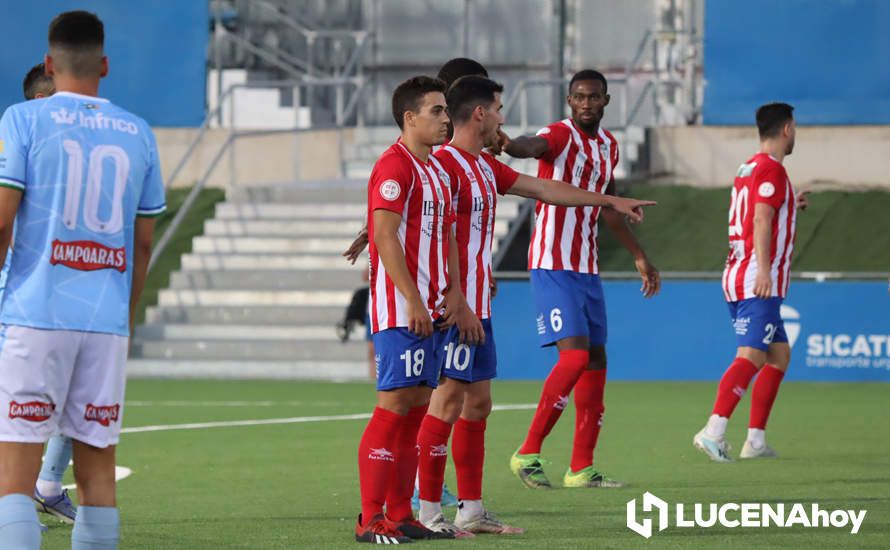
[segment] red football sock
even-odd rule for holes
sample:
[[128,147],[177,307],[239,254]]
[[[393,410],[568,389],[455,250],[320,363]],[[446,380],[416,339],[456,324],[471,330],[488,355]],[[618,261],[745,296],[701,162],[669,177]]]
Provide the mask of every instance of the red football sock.
[[723,375],[718,386],[717,396],[712,413],[725,418],[729,418],[758,370],[754,363],[745,358],[737,357]]
[[417,443],[420,450],[419,465],[419,499],[431,502],[440,502],[444,480],[444,476],[447,459],[447,442],[452,430],[452,425],[428,413],[423,419],[417,438]]
[[579,378],[586,369],[589,356],[587,350],[564,350],[559,353],[559,359],[544,383],[540,400],[525,441],[519,450],[519,454],[536,454],[540,452],[543,441],[557,421],[568,403],[568,397]]
[[413,494],[418,464],[417,437],[421,423],[427,411],[428,405],[423,405],[409,410],[401,425],[394,444],[395,463],[394,472],[386,497],[386,514],[389,519],[397,521],[413,516],[410,502]]
[[471,421],[460,417],[455,425],[452,446],[452,450],[457,479],[458,499],[463,500],[482,500],[482,485],[485,445],[484,441],[485,437],[486,420]]
[[752,393],[752,402],[750,416],[749,428],[753,428],[765,430],[770,413],[785,373],[771,365],[767,364],[760,371],[755,381]]
[[387,493],[394,471],[394,443],[404,418],[394,412],[377,407],[368,423],[360,441],[358,451],[359,478],[362,507],[362,521],[366,526],[374,516],[382,513]]
[[600,370],[586,370],[579,379],[574,389],[574,399],[576,410],[575,432],[571,463],[572,471],[577,472],[593,464],[593,455],[601,427],[604,410],[604,387],[606,380],[606,369]]

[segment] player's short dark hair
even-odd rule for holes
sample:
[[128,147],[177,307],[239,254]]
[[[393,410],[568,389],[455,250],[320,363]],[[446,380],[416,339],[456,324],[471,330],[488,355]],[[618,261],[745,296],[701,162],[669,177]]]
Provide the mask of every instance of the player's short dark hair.
[[465,122],[469,120],[476,106],[481,105],[487,108],[495,101],[495,93],[503,93],[502,85],[483,76],[469,75],[457,79],[448,90],[446,97],[450,119],[455,123]]
[[470,75],[480,75],[488,78],[488,72],[482,64],[475,60],[463,57],[459,57],[450,60],[443,64],[438,73],[437,77],[444,82],[448,88],[457,80],[462,77]]
[[45,67],[44,63],[39,63],[30,69],[23,80],[23,92],[26,100],[34,99],[41,92],[45,97],[53,94],[55,90],[53,81],[51,77],[45,74]]
[[775,102],[762,105],[756,110],[756,122],[761,140],[762,139],[778,137],[786,123],[793,119],[793,113],[794,107],[789,104],[780,102]]
[[392,97],[392,110],[395,121],[400,129],[404,129],[404,114],[406,111],[419,112],[421,101],[426,94],[432,92],[440,92],[444,94],[446,90],[446,84],[439,79],[426,76],[415,76],[399,84],[395,90]]
[[581,81],[600,81],[603,86],[603,92],[608,93],[608,86],[607,81],[604,75],[598,71],[590,69],[584,69],[574,74],[570,80],[569,89],[570,93],[574,83]]
[[54,63],[61,71],[66,72],[77,78],[86,78],[99,76],[101,72],[104,46],[104,26],[101,20],[94,14],[86,11],[79,10],[61,13],[52,20],[49,27],[48,38],[50,54],[53,58]]

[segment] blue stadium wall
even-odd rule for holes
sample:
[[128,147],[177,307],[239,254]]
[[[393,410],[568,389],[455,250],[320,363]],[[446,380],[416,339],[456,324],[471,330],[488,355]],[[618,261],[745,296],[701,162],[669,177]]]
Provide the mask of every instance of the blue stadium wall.
[[704,70],[705,84],[703,118],[705,124],[724,125],[754,124],[754,110],[761,104],[772,101],[783,101],[794,104],[797,121],[804,124],[837,125],[890,124],[890,0],[707,0],[705,7],[704,42]]
[[[736,345],[719,281],[683,282],[666,281],[660,295],[648,300],[640,295],[639,281],[606,281],[603,286],[607,301],[609,378],[615,380],[718,380],[734,356]],[[793,282],[783,312],[786,330],[793,341],[792,360],[787,379],[817,381],[890,381],[890,298],[886,282]],[[498,354],[498,374],[501,379],[544,379],[557,359],[555,348],[540,348],[536,328],[536,311],[528,281],[501,281],[493,307],[493,325]]]
[[96,13],[104,21],[110,70],[100,87],[100,95],[144,118],[153,126],[187,127],[201,125],[205,110],[206,62],[209,26],[208,0],[153,0],[146,2],[114,0],[41,0],[37,2],[5,2],[0,23],[3,53],[0,57],[0,110],[23,100],[21,83],[27,71],[42,59],[47,50],[47,34],[49,22],[56,14],[73,9],[82,9]]

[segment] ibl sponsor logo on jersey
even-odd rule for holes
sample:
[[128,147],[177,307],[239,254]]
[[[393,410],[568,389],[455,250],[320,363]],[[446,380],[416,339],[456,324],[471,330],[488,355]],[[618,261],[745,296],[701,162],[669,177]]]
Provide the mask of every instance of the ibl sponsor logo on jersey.
[[97,422],[103,426],[109,426],[110,423],[118,421],[119,417],[120,405],[116,404],[107,406],[98,406],[91,404],[87,404],[85,409],[84,420]]
[[113,248],[91,241],[79,241],[63,242],[57,239],[53,241],[50,261],[52,265],[60,264],[73,269],[84,271],[90,271],[102,269],[115,269],[122,273],[126,271],[126,254],[125,247]]
[[36,400],[23,403],[19,403],[15,401],[10,401],[8,415],[10,419],[19,418],[32,422],[42,422],[48,420],[52,415],[55,409],[55,404]]
[[101,111],[91,115],[82,112],[70,111],[64,108],[60,108],[59,110],[50,112],[50,116],[56,124],[73,125],[76,121],[81,127],[93,130],[110,129],[134,135],[139,133],[137,125],[130,121],[124,119],[106,116]]

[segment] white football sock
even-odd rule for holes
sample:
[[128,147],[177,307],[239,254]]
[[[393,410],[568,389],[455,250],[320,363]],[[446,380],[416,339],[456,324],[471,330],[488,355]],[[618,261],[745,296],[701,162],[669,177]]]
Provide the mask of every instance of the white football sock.
[[438,515],[442,514],[441,502],[436,502],[426,501],[421,499],[420,501],[419,520],[420,522],[425,524],[435,519]]
[[729,419],[712,413],[706,426],[706,435],[711,438],[716,439],[723,439],[725,434]]
[[465,519],[475,518],[481,516],[484,510],[481,500],[460,500],[458,508],[458,514]]
[[62,483],[60,482],[38,479],[36,485],[36,487],[40,494],[45,497],[52,497],[60,495],[62,492]]
[[755,449],[762,449],[765,445],[765,430],[754,428],[749,428],[748,431],[747,439]]

